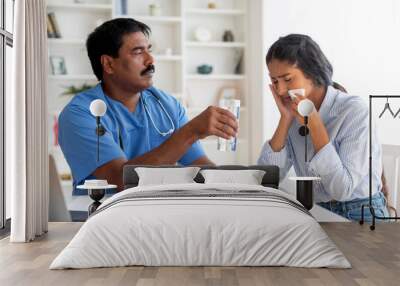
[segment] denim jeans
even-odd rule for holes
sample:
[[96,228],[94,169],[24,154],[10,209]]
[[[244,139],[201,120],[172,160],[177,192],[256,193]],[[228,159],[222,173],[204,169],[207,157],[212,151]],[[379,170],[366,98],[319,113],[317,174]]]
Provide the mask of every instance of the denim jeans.
[[[369,205],[369,197],[361,199],[356,199],[351,201],[341,202],[328,202],[318,203],[318,205],[350,220],[357,221],[361,221],[361,205]],[[384,217],[388,217],[389,215],[386,205],[386,200],[382,192],[378,192],[372,196],[372,205],[375,211],[375,216]],[[368,222],[372,222],[372,216],[370,212],[369,207],[364,207],[364,221]],[[377,222],[385,220],[376,219]]]

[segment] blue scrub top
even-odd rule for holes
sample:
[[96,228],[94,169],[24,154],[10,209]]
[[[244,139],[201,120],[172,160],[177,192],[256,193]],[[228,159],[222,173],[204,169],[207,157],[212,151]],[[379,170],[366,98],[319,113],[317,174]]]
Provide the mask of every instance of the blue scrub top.
[[[150,113],[155,125],[161,132],[165,132],[172,128],[172,124],[155,97],[152,93],[156,94],[175,125],[175,129],[178,129],[188,122],[185,110],[175,98],[158,89],[151,87],[142,92],[135,111],[131,112],[120,102],[112,99],[105,94],[100,83],[95,87],[78,94],[68,103],[59,116],[59,143],[65,157],[72,171],[74,190],[73,195],[87,194],[86,190],[75,189],[77,185],[83,184],[84,180],[94,178],[91,174],[99,167],[112,160],[119,158],[132,159],[150,151],[162,144],[162,143],[172,135],[162,136],[153,125],[148,113]],[[97,162],[97,147],[96,120],[89,110],[90,103],[96,99],[101,99],[107,104],[107,112],[100,120],[106,131],[105,135],[100,137],[100,155],[99,162]],[[180,159],[178,163],[184,165],[188,165],[206,154],[197,140]],[[121,134],[123,150],[120,146],[119,133]],[[149,112],[144,109],[144,100]]]

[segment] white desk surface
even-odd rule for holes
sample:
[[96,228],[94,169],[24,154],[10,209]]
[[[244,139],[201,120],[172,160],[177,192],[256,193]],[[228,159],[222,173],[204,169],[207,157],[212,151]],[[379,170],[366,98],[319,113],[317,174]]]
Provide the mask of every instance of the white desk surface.
[[[309,212],[315,217],[318,222],[350,222],[350,220],[336,214],[315,204]],[[68,202],[67,207],[69,211],[87,211],[89,205],[93,203],[93,200],[88,196],[75,196],[69,195],[67,200]],[[66,193],[63,194],[67,195]]]

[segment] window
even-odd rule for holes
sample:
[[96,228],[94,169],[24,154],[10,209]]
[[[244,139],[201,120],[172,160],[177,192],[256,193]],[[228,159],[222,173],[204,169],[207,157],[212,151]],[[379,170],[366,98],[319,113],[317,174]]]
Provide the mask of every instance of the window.
[[7,31],[12,34],[13,32],[14,11],[14,0],[4,0],[5,2],[5,6],[4,8],[6,17],[5,18],[5,24],[4,26],[6,31]]
[[[10,211],[9,194],[6,194],[5,185],[5,126],[6,128],[5,119],[5,101],[8,95],[11,91],[12,60],[13,34],[14,8],[14,0],[0,0],[0,228],[3,230],[8,230],[4,228],[9,225]],[[2,231],[0,235],[4,232]]]

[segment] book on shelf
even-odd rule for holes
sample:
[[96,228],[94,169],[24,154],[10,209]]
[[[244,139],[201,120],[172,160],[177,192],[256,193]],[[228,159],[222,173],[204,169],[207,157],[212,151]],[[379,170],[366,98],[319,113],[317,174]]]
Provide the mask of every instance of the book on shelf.
[[54,30],[52,25],[51,24],[50,18],[48,14],[47,16],[47,34],[48,38],[54,38],[55,36]]
[[[48,34],[49,38],[61,38],[61,34],[59,28],[58,21],[57,23],[56,17],[54,12],[49,12],[47,15],[48,18],[47,22]],[[50,30],[50,34],[49,32]]]

